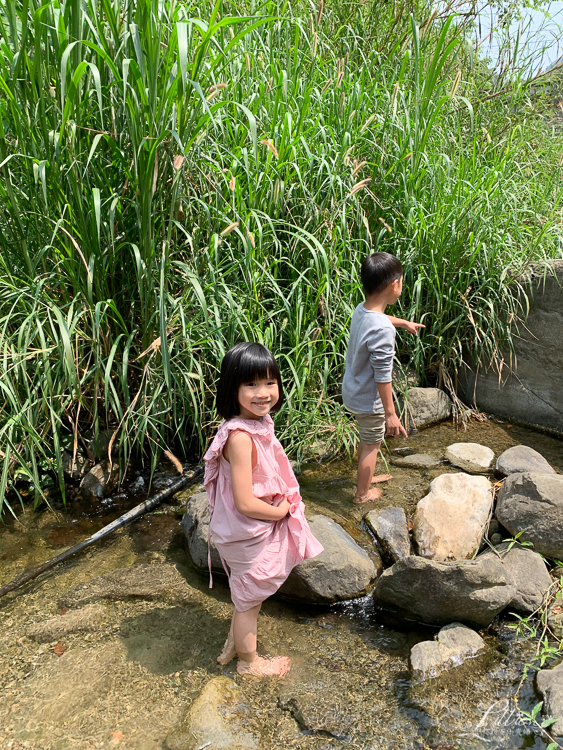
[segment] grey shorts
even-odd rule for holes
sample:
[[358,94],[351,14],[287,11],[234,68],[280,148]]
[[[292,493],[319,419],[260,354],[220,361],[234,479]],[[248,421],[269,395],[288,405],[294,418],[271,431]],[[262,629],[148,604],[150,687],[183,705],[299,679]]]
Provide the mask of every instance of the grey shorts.
[[386,431],[385,414],[383,412],[372,414],[354,414],[357,421],[359,431],[360,441],[367,445],[381,443],[384,439]]

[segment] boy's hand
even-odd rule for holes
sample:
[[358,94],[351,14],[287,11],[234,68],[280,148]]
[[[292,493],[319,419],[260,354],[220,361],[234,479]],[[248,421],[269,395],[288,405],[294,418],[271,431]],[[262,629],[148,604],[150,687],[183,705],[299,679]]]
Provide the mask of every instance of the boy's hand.
[[407,433],[396,414],[393,414],[385,417],[386,425],[386,435],[390,437],[397,437],[401,436],[408,437]]
[[405,321],[404,330],[416,336],[417,336],[420,328],[425,328],[425,325],[417,323],[413,321]]

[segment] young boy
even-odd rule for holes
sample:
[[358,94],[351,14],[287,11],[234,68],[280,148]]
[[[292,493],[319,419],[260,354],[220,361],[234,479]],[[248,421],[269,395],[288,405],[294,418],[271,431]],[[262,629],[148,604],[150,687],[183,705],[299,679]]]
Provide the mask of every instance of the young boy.
[[416,336],[423,325],[385,315],[385,308],[397,301],[402,291],[403,269],[401,262],[395,257],[385,252],[375,252],[363,261],[361,268],[361,280],[365,295],[365,301],[357,306],[352,316],[350,333],[342,391],[344,405],[354,414],[358,423],[360,439],[358,454],[357,488],[353,502],[359,504],[373,501],[382,495],[380,489],[370,488],[372,484],[392,479],[389,474],[373,477],[379,447],[386,435],[394,437],[407,434],[395,411],[392,392],[392,374],[395,349],[395,327],[402,328]]

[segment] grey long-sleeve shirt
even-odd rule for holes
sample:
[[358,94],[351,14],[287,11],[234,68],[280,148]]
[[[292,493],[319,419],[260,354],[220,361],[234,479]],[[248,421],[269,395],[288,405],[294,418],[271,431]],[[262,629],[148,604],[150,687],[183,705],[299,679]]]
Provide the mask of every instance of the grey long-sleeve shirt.
[[366,310],[362,302],[354,311],[352,316],[350,334],[346,358],[345,372],[342,387],[343,404],[353,413],[364,414],[383,412],[383,406],[376,383],[386,383],[392,381],[393,360],[395,351],[395,328],[385,314],[379,312]]

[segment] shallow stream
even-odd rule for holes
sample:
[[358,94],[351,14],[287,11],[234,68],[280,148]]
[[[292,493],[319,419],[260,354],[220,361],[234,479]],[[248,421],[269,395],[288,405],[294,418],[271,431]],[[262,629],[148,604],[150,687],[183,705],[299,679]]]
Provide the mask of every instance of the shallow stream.
[[[227,674],[239,683],[253,712],[251,722],[261,735],[264,750],[286,748],[388,750],[466,750],[544,748],[548,743],[520,718],[514,700],[525,663],[533,657],[535,644],[515,636],[510,617],[496,620],[484,635],[490,647],[488,659],[470,662],[430,684],[415,686],[409,680],[408,655],[413,643],[433,637],[433,630],[392,624],[373,609],[371,597],[327,608],[307,608],[272,599],[265,604],[259,622],[259,649],[265,653],[291,655],[293,669],[284,680],[242,680],[231,665],[219,668],[215,660],[225,639],[232,611],[228,591],[219,580],[210,591],[207,578],[197,573],[187,559],[180,524],[182,495],[110,538],[0,600],[0,748],[54,750],[119,747],[132,750],[163,750],[165,736],[212,675]],[[174,563],[192,588],[190,604],[182,607],[172,602],[136,600],[105,602],[104,624],[96,632],[67,634],[62,640],[65,651],[58,657],[52,643],[38,644],[25,635],[29,626],[58,614],[61,594],[78,583],[133,563]],[[78,542],[146,497],[148,488],[142,476],[133,479],[130,486],[95,508],[74,503],[66,507],[30,512],[0,528],[0,585]],[[300,481],[309,516],[322,512],[340,522],[365,549],[372,549],[372,540],[360,523],[366,509],[401,505],[411,515],[435,475],[456,469],[445,462],[432,472],[389,466],[393,476],[378,502],[361,508],[352,505],[354,468],[348,461],[303,465]],[[465,432],[445,423],[391,444],[390,449],[407,447],[439,457],[452,442],[478,442],[492,448],[497,456],[511,445],[524,444],[539,450],[557,471],[563,473],[563,443],[558,439],[503,422],[471,423]],[[528,712],[538,701],[529,676],[517,694],[520,708]],[[164,470],[156,475],[151,493],[174,480],[174,475]]]

